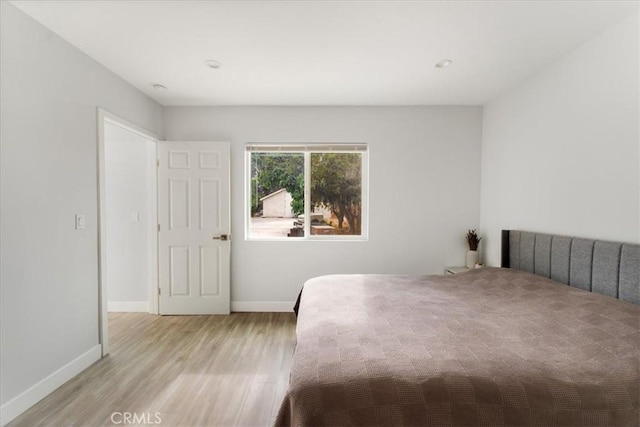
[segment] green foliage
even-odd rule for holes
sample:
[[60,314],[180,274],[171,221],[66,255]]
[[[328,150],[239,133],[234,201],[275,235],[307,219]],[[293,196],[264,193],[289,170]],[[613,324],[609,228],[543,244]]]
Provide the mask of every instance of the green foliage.
[[[362,200],[362,156],[358,153],[311,153],[311,179],[310,186],[312,207],[329,209],[338,219],[338,228],[345,233],[356,235],[361,234]],[[252,215],[261,209],[259,199],[283,188],[292,195],[291,207],[295,216],[304,213],[304,153],[254,153],[251,155]],[[348,229],[344,228],[345,218],[348,223]]]
[[314,207],[324,207],[330,209],[338,219],[338,227],[342,229],[345,217],[349,225],[348,234],[361,235],[361,226],[362,164],[361,155],[357,153],[311,153],[311,202]]
[[291,205],[293,214],[298,215],[304,212],[304,155],[291,153],[254,153],[251,155],[252,179],[252,215],[261,209],[259,199],[283,188],[287,190],[292,196],[292,200]]

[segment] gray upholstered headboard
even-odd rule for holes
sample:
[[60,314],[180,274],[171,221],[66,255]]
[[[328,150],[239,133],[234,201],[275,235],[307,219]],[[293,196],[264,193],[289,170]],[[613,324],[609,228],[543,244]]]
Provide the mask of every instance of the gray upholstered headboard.
[[502,267],[519,269],[547,277],[555,281],[575,287],[609,296],[640,305],[640,245],[561,236],[521,231],[502,230]]

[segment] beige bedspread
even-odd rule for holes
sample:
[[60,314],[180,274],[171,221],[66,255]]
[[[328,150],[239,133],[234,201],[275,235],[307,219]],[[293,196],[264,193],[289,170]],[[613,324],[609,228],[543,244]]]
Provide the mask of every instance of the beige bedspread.
[[309,281],[304,286],[297,328],[297,342],[288,390],[275,424],[297,426],[326,425],[486,426],[567,425],[577,426],[606,425],[639,425],[639,395],[640,307],[611,298],[575,289],[523,271],[485,268],[454,276],[427,276],[341,275],[320,277]]

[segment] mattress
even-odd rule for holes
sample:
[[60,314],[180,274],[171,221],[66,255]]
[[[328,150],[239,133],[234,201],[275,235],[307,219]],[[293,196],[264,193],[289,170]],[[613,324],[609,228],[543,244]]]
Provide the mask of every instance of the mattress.
[[524,271],[494,268],[484,268],[453,276],[338,275],[315,278],[305,284],[301,298],[290,384],[274,424],[283,426],[342,425],[450,426],[563,425],[589,425],[634,426],[639,424],[640,307],[617,299],[576,289]]

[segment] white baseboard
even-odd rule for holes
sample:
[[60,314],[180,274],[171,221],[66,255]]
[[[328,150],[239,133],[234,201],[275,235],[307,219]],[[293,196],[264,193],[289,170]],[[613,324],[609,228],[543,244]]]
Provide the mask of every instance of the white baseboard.
[[[288,312],[293,311],[293,307],[296,302],[282,301],[231,301],[231,312]],[[149,302],[129,301],[110,301],[108,304],[108,312],[142,312],[149,313]]]
[[140,312],[149,313],[149,301],[108,301],[108,312]]
[[0,407],[0,425],[4,426],[17,417],[46,396],[101,358],[101,345],[96,345],[86,352],[23,392]]
[[295,302],[285,301],[231,301],[231,311],[234,312],[292,312]]

